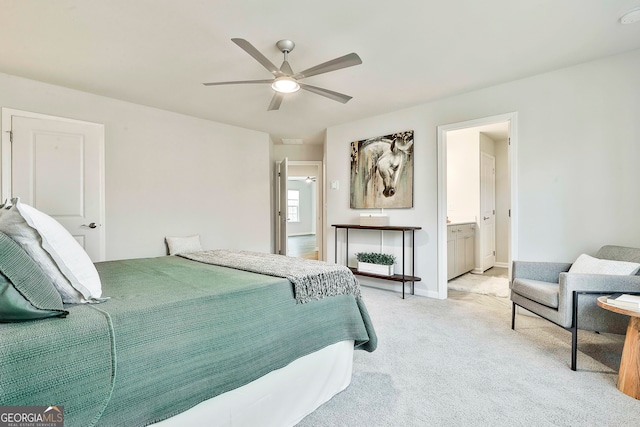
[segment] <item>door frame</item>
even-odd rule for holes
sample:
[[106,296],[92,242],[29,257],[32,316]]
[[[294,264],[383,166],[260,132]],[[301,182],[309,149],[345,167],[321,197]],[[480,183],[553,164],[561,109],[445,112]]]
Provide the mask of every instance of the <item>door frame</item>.
[[283,160],[275,162],[275,204],[274,202],[276,223],[275,231],[276,235],[275,244],[275,253],[288,256],[288,232],[287,227],[288,217],[288,204],[287,200],[288,186],[288,159],[286,156]]
[[324,225],[324,186],[323,165],[323,161],[297,161],[289,160],[288,165],[291,166],[310,166],[316,168],[316,228],[316,241],[319,242],[318,247],[318,260],[325,260],[324,256],[325,252],[324,248],[325,244]]
[[508,170],[510,186],[510,206],[511,212],[509,224],[509,255],[508,260],[510,277],[512,260],[517,259],[518,253],[518,235],[517,158],[518,137],[517,126],[517,111],[504,114],[438,126],[437,131],[437,151],[438,163],[437,196],[438,200],[437,205],[438,209],[437,220],[437,251],[438,255],[437,282],[437,298],[442,299],[447,299],[447,158],[446,153],[447,145],[446,134],[450,131],[493,124],[503,122],[509,122]]
[[101,128],[99,143],[100,158],[99,163],[100,172],[99,177],[100,206],[99,220],[102,225],[99,229],[100,236],[99,261],[104,260],[106,252],[106,238],[105,225],[106,209],[105,186],[105,139],[104,124],[79,120],[32,112],[10,108],[1,107],[0,132],[0,203],[12,197],[12,144],[11,140],[12,124],[12,118],[15,116],[48,120],[97,126]]

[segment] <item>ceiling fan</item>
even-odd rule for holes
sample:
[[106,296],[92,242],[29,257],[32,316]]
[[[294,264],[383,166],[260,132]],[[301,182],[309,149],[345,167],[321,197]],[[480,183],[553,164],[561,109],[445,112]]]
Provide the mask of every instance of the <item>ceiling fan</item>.
[[206,86],[237,84],[252,84],[269,83],[275,92],[267,111],[278,110],[285,95],[303,89],[342,103],[348,102],[352,97],[347,95],[326,89],[299,82],[304,78],[357,65],[361,64],[362,60],[355,52],[323,63],[300,72],[294,73],[288,61],[288,54],[296,47],[292,40],[280,40],[275,44],[284,55],[284,61],[279,69],[251,44],[246,40],[239,38],[230,39],[255,59],[270,72],[274,75],[274,79],[235,81],[202,83]]

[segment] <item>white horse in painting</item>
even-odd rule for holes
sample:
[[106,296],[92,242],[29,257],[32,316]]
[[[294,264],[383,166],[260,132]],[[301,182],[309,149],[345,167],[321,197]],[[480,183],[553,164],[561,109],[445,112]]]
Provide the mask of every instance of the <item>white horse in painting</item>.
[[[392,197],[396,194],[399,178],[402,174],[402,168],[408,159],[413,142],[413,131],[408,131],[387,136],[368,139],[352,145],[352,173],[357,189],[361,191],[363,201],[366,206],[361,207],[373,207],[371,197],[376,198],[380,193],[386,198]],[[352,194],[352,207],[353,205],[354,194]]]

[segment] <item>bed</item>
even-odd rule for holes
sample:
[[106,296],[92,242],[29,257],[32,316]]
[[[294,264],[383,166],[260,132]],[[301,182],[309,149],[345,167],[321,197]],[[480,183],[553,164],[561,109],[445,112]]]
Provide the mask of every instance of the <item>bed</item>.
[[0,406],[58,405],[64,407],[65,426],[213,425],[235,426],[244,425],[292,425],[350,384],[353,350],[375,351],[377,339],[363,300],[349,293],[325,296],[302,303],[296,300],[295,287],[289,279],[200,262],[176,256],[95,263],[102,287],[101,303],[66,304],[56,316],[36,320],[0,323]]
[[285,279],[202,263],[174,256],[155,258],[104,262],[96,265],[102,281],[103,292],[111,298],[102,304],[81,304],[65,306],[69,313],[65,319],[53,318],[21,323],[0,324],[1,405],[64,405],[66,426],[144,426],[181,413],[204,401],[252,382],[299,359],[337,343],[353,341],[352,347],[372,351],[375,347],[375,335],[362,300],[349,295],[338,295],[302,304],[296,303],[291,283]]

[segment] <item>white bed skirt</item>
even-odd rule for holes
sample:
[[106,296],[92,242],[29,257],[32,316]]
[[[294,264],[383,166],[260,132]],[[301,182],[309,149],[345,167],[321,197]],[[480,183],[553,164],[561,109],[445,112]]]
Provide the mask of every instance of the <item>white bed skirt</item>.
[[246,385],[203,402],[187,411],[153,425],[159,427],[209,426],[240,427],[284,427],[293,426],[350,384],[352,376],[354,341],[342,341],[294,361],[284,368],[276,370]]

